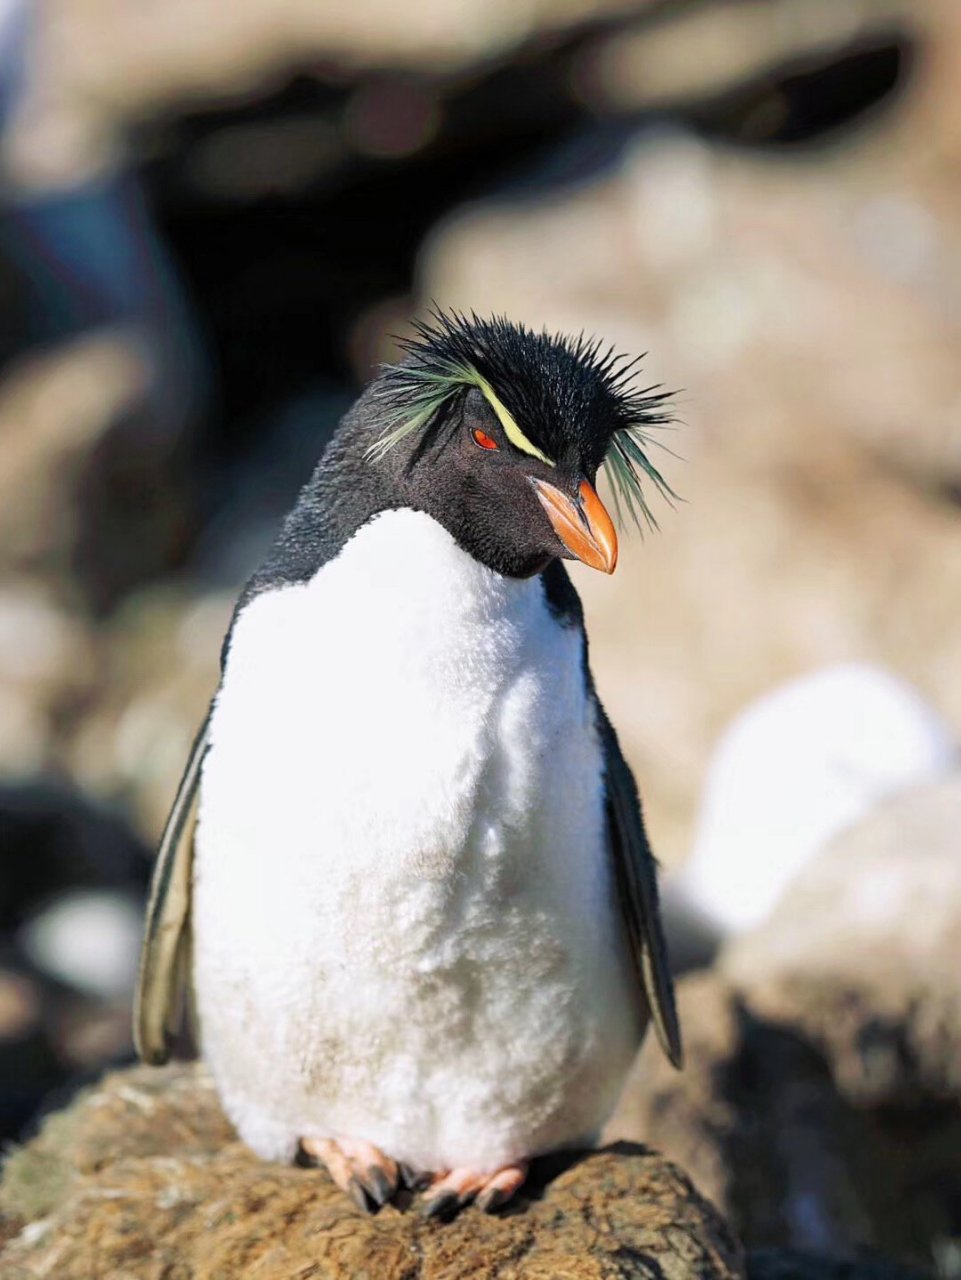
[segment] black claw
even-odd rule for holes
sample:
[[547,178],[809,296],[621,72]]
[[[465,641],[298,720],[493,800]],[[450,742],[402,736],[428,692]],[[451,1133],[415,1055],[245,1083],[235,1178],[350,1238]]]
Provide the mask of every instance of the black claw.
[[363,1185],[365,1189],[378,1206],[383,1206],[391,1197],[395,1189],[394,1185],[381,1168],[377,1166],[369,1166],[366,1170]]
[[413,1190],[417,1189],[424,1179],[425,1175],[419,1174],[408,1164],[401,1162],[398,1165],[399,1174],[404,1186],[409,1190]]
[[501,1207],[510,1199],[510,1195],[501,1188],[492,1188],[482,1193],[477,1199],[476,1203],[481,1212],[492,1213]]
[[352,1176],[348,1183],[348,1189],[351,1197],[359,1209],[368,1214],[372,1213],[373,1211],[370,1201],[364,1187],[356,1176]]
[[436,1195],[425,1200],[421,1211],[423,1216],[427,1218],[443,1217],[456,1211],[460,1204],[460,1197],[456,1192],[448,1191]]

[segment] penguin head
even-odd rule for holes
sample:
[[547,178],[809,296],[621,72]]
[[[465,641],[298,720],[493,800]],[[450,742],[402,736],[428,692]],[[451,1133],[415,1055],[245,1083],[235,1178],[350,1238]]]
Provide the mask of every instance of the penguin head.
[[367,450],[367,463],[384,471],[399,503],[425,511],[443,525],[466,551],[499,573],[520,578],[542,571],[554,558],[576,559],[610,574],[617,564],[617,537],[614,524],[594,488],[598,469],[606,467],[620,524],[626,517],[656,525],[640,485],[643,475],[668,499],[675,495],[648,457],[649,429],[669,423],[668,394],[653,386],[638,391],[633,385],[636,363],[585,337],[570,338],[535,332],[496,316],[488,320],[437,311],[405,344],[402,362],[386,368],[370,390],[370,418],[376,433]]

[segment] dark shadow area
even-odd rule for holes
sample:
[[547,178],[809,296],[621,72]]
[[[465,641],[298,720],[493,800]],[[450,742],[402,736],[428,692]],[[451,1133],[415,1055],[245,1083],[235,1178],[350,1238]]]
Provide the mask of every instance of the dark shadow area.
[[845,1094],[821,1048],[794,1028],[760,1020],[742,1005],[739,1009],[738,1053],[724,1064],[719,1090],[734,1120],[720,1141],[730,1180],[728,1192],[732,1224],[750,1249],[782,1248],[800,1242],[816,1252],[858,1260],[878,1254],[927,1270],[936,1268],[939,1243],[961,1235],[961,1106],[954,1100],[935,1098],[923,1087],[917,1064],[905,1058],[906,1076],[918,1077],[917,1098],[911,1105],[867,1105]]
[[869,43],[828,55],[808,56],[769,69],[748,82],[740,84],[679,112],[681,118],[705,137],[745,147],[788,148],[836,145],[852,128],[861,127],[893,104],[897,94],[906,89],[917,58],[913,42],[903,30],[878,32]]
[[[44,1111],[63,1104],[80,1087],[96,1077],[107,1062],[120,1063],[129,1058],[129,1010],[125,996],[115,1002],[68,984],[30,951],[24,926],[43,917],[45,911],[72,892],[117,894],[136,911],[144,898],[151,854],[123,821],[58,782],[49,781],[0,788],[0,845],[4,868],[0,881],[0,1143],[29,1136],[35,1129],[41,1104]],[[85,1069],[84,1061],[92,1052],[97,1064]]]
[[777,1249],[749,1251],[746,1257],[746,1269],[748,1280],[923,1280],[929,1273],[868,1253],[859,1254],[856,1258],[837,1258],[800,1250]]
[[[591,178],[618,161],[625,145],[650,124],[682,126],[723,144],[770,148],[836,144],[852,128],[895,102],[913,62],[911,39],[904,31],[878,33],[871,43],[780,65],[708,99],[674,103],[667,113],[599,116],[581,101],[572,68],[586,38],[583,33],[519,52],[511,63],[459,78],[375,73],[361,83],[331,84],[301,75],[278,91],[241,106],[180,116],[144,135],[140,148],[151,157],[141,169],[153,214],[193,304],[213,369],[216,394],[206,425],[207,465],[214,470],[269,435],[278,408],[324,384],[348,392],[366,372],[363,339],[365,318],[383,304],[398,303],[402,311],[413,287],[416,257],[427,233],[445,214],[469,200],[501,190],[539,198]],[[423,138],[402,155],[375,154],[385,113],[431,120]],[[303,164],[281,182],[277,168],[293,133]]]
[[0,931],[13,931],[32,913],[68,889],[116,888],[141,898],[145,892],[152,854],[118,815],[97,806],[79,792],[54,780],[0,786],[0,848],[3,852],[3,875],[0,879]]
[[[649,14],[588,23],[561,36],[539,35],[504,60],[441,74],[390,69],[290,71],[286,82],[236,102],[200,110],[185,107],[141,123],[131,139],[131,171],[0,211],[0,295],[7,321],[0,343],[0,365],[7,366],[31,346],[42,348],[119,324],[144,332],[154,366],[155,385],[117,415],[74,479],[77,533],[70,566],[94,612],[108,614],[129,592],[165,573],[194,566],[199,548],[204,576],[231,583],[243,577],[326,441],[339,415],[382,353],[377,341],[413,306],[416,261],[427,236],[454,208],[497,194],[542,200],[601,176],[647,128],[685,128],[719,144],[782,152],[842,143],[852,129],[895,106],[916,62],[911,35],[894,27],[764,69],[720,92],[638,112],[585,102],[578,69],[591,42],[665,20],[668,10],[656,5]],[[237,554],[231,547],[248,506],[263,526]]]

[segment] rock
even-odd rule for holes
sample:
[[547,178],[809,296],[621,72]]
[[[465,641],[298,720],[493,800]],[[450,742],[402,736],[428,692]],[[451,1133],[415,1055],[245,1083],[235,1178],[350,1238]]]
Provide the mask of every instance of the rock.
[[[961,1120],[957,1098],[916,1088],[910,1103],[899,1090],[866,1106],[835,1071],[832,1060],[784,1007],[776,1021],[754,1010],[750,997],[711,972],[686,976],[679,984],[680,1013],[685,1030],[687,1067],[679,1076],[668,1071],[645,1049],[607,1137],[643,1134],[672,1160],[685,1163],[697,1188],[721,1208],[748,1248],[785,1248],[850,1258],[869,1252],[892,1257],[905,1265],[933,1271],[958,1235],[957,1195],[961,1180]],[[860,1003],[847,1011],[852,1052],[879,1027],[872,1009]],[[896,1039],[896,1031],[881,1021],[881,1034]]]
[[953,112],[958,6],[932,1],[911,8],[929,54],[870,123],[806,153],[722,147],[668,124],[627,135],[578,182],[549,179],[573,171],[581,153],[556,155],[549,170],[456,211],[436,228],[421,252],[420,297],[576,332],[587,328],[631,352],[648,351],[643,376],[679,389],[680,428],[662,439],[686,461],[656,455],[685,503],[674,512],[658,506],[662,533],[641,545],[626,538],[614,580],[579,572],[598,683],[642,783],[655,847],[666,864],[677,864],[690,844],[692,819],[712,746],[723,728],[747,702],[787,679],[823,665],[857,660],[878,663],[909,680],[960,733],[961,687],[954,677],[958,625],[943,611],[961,590],[961,523],[949,497],[961,477],[956,418],[961,395],[961,327],[954,304],[961,256],[955,175],[961,144]]
[[[912,15],[907,14],[905,0],[845,0],[843,7],[828,3],[799,6],[796,0],[775,0],[761,7],[750,3],[708,3],[693,7],[677,4],[658,22],[641,22],[598,35],[581,54],[580,80],[585,94],[595,110],[634,111],[671,106],[732,91],[767,72],[773,80],[778,70],[828,63],[848,52],[913,29]],[[778,113],[768,111],[768,121]]]
[[[43,334],[51,350],[18,354],[0,385],[0,429],[9,443],[9,462],[0,478],[0,565],[43,578],[74,612],[85,603],[101,613],[142,580],[167,567],[180,548],[192,510],[180,458],[190,406],[170,365],[161,361],[148,327],[115,315],[67,342],[56,342],[57,334]],[[57,313],[53,304],[44,312],[43,281],[34,280],[31,301],[40,314]],[[64,284],[60,308],[68,311],[76,302]],[[99,228],[106,238],[115,232],[105,214]],[[60,274],[67,277],[71,263],[64,263]],[[158,385],[162,372],[169,375],[162,387]]]
[[65,1110],[48,1118],[38,1138],[8,1159],[0,1196],[1,1273],[10,1279],[55,1273],[59,1280],[136,1275],[139,1280],[202,1280],[255,1273],[259,1280],[285,1280],[294,1275],[397,1280],[514,1277],[521,1280],[644,1278],[728,1280],[743,1276],[741,1249],[721,1219],[678,1168],[643,1147],[624,1147],[593,1153],[573,1163],[546,1162],[542,1175],[513,1209],[494,1217],[470,1209],[449,1225],[429,1221],[390,1206],[375,1217],[364,1216],[319,1171],[262,1163],[235,1139],[202,1066],[177,1066],[157,1070],[142,1067],[111,1075]]
[[96,1071],[132,1052],[129,1007],[135,972],[150,854],[118,816],[63,784],[51,781],[0,786],[0,847],[4,850],[0,888],[0,1146],[18,1136],[46,1095],[61,1087],[79,1071]]
[[[26,89],[8,145],[10,165],[21,180],[36,186],[76,182],[115,160],[123,132],[133,123],[180,102],[215,101],[252,94],[293,70],[320,65],[340,78],[358,69],[393,67],[447,72],[506,56],[539,36],[556,36],[591,21],[597,23],[638,7],[639,0],[533,0],[520,6],[512,0],[483,3],[479,0],[422,0],[401,10],[381,0],[334,8],[302,0],[286,0],[266,7],[260,0],[245,0],[226,9],[212,0],[197,5],[178,0],[163,18],[146,11],[133,15],[125,5],[108,0],[59,0],[37,19],[26,53]],[[323,145],[323,136],[306,140],[316,147]]]
[[56,752],[56,725],[62,725],[66,709],[83,701],[90,694],[96,670],[95,646],[90,628],[55,600],[53,593],[35,580],[9,578],[0,590],[0,768],[7,777],[26,777],[49,766]]
[[698,1188],[726,1213],[748,1247],[784,1247],[850,1256],[867,1249],[952,1276],[961,1224],[961,996],[958,989],[958,938],[961,934],[961,868],[956,835],[961,817],[961,777],[957,777],[890,802],[833,843],[788,890],[767,924],[722,949],[717,971],[690,976],[680,983],[679,998],[688,1065],[681,1076],[666,1070],[647,1045],[607,1136],[649,1140],[689,1170]]
[[756,1250],[748,1256],[748,1280],[923,1280],[924,1273],[883,1258],[861,1255],[857,1259],[847,1258],[838,1259],[797,1250]]
[[184,763],[218,681],[220,651],[234,605],[236,591],[197,590],[168,577],[162,584],[141,590],[127,600],[100,633],[104,663],[94,697],[59,740],[60,755],[65,771],[90,794],[111,798],[119,797],[141,835],[153,846],[163,828]]
[[63,984],[92,997],[104,1000],[131,998],[133,991],[143,932],[143,904],[140,898],[109,889],[98,891],[65,892],[26,921],[18,933],[17,941],[25,954],[38,969]]
[[846,1097],[859,1106],[915,1107],[922,1100],[961,1100],[961,987],[958,980],[961,957],[961,861],[957,836],[961,823],[961,776],[956,771],[951,777],[891,800],[837,839],[787,890],[781,903],[761,928],[731,943],[722,953],[720,965],[737,990],[749,993],[752,1009],[769,1021],[782,1021],[787,1010],[792,1024],[829,1062],[833,1077]]
[[77,491],[85,466],[107,433],[123,415],[131,413],[143,394],[147,377],[145,360],[129,334],[96,332],[49,353],[28,355],[7,373],[0,391],[0,427],[8,444],[8,461],[0,478],[0,533],[4,565],[54,561],[67,568],[76,542],[79,516]]
[[761,923],[776,905],[785,889],[837,834],[872,812],[886,798],[946,774],[957,762],[958,749],[945,724],[912,688],[883,670],[861,663],[826,668],[785,684],[745,708],[724,733],[712,760],[701,805],[695,845],[674,886],[695,909],[714,923],[721,934],[740,933]]

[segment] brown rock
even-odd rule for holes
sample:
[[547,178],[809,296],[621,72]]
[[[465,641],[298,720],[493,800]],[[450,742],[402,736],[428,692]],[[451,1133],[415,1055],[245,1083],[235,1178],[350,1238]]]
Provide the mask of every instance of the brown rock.
[[131,597],[99,633],[104,661],[94,697],[60,737],[60,758],[65,771],[90,793],[109,797],[121,795],[138,830],[152,845],[167,816],[174,790],[194,736],[218,682],[220,649],[234,603],[234,592],[199,592],[169,579],[160,585],[147,587]]
[[[877,1237],[851,1162],[859,1148],[877,1155],[876,1147],[868,1145],[865,1127],[840,1095],[818,1051],[790,1026],[766,1022],[753,1012],[748,1001],[712,973],[685,978],[679,986],[680,1010],[686,1038],[686,1070],[680,1075],[667,1073],[644,1051],[618,1114],[608,1132],[633,1137],[640,1133],[688,1167],[699,1189],[722,1205],[750,1247],[786,1246],[828,1253],[868,1247],[898,1254],[897,1242]],[[889,1173],[875,1168],[875,1178]]]
[[681,1076],[669,1072],[646,1047],[608,1136],[645,1138],[688,1169],[700,1189],[724,1210],[748,1247],[780,1246],[846,1255],[868,1248],[924,1267],[943,1267],[961,1230],[961,998],[958,991],[958,938],[961,934],[961,875],[956,836],[961,809],[961,780],[956,778],[897,800],[839,839],[795,882],[768,923],[722,952],[717,972],[694,975],[679,984],[688,1067]]
[[654,845],[668,865],[681,860],[712,742],[741,706],[785,679],[821,665],[858,659],[878,662],[914,682],[956,729],[961,729],[961,685],[954,677],[960,635],[952,602],[961,590],[961,522],[945,496],[961,478],[957,407],[961,400],[961,330],[955,305],[961,260],[956,179],[961,146],[954,117],[959,10],[948,1],[912,5],[908,26],[923,38],[926,53],[896,99],[865,128],[804,154],[719,147],[675,129],[640,133],[589,183],[499,195],[458,211],[434,231],[423,252],[421,297],[576,332],[585,327],[632,352],[649,351],[644,374],[682,391],[677,404],[683,427],[665,439],[686,461],[655,455],[686,502],[674,514],[659,503],[661,536],[625,542],[615,579],[580,572],[598,683],[647,796]]
[[[0,381],[0,432],[9,445],[0,479],[0,566],[43,578],[70,611],[89,603],[99,612],[113,604],[135,584],[166,566],[179,550],[189,517],[189,502],[179,457],[191,405],[186,392],[173,386],[178,366],[148,314],[131,321],[121,316],[46,350],[19,351]],[[23,212],[17,256],[34,236],[43,242],[42,215]],[[105,201],[91,216],[105,236],[120,212]],[[147,314],[151,280],[129,285]],[[109,293],[109,284],[99,279],[89,290]],[[67,251],[59,241],[48,247],[51,254]],[[85,305],[77,296],[68,303],[81,311]]]
[[[734,89],[767,73],[772,80],[780,67],[825,64],[857,47],[912,26],[905,0],[846,0],[842,6],[829,3],[799,4],[797,0],[776,0],[761,7],[748,0],[716,2],[694,6],[676,4],[655,23],[642,21],[599,35],[582,54],[580,76],[584,91],[595,109],[638,110],[668,106]],[[767,118],[773,122],[777,111],[770,111]]]
[[142,401],[149,378],[146,362],[131,334],[117,331],[87,335],[48,353],[28,355],[7,372],[0,389],[0,431],[7,442],[4,467],[0,475],[0,554],[5,565],[67,559],[64,551],[75,543],[79,516],[76,488],[86,462],[116,422]]
[[[178,104],[252,94],[293,70],[321,65],[340,74],[387,66],[447,72],[507,56],[536,37],[550,37],[642,7],[644,0],[534,0],[522,6],[510,0],[423,0],[400,7],[382,0],[364,0],[349,6],[316,4],[313,0],[242,0],[227,7],[214,0],[171,0],[162,13],[143,9],[134,14],[121,0],[56,0],[39,16],[25,55],[26,90],[6,145],[8,165],[26,187],[41,187],[75,183],[116,158],[122,134],[133,123]],[[314,147],[323,146],[323,136],[313,138]]]
[[719,963],[737,990],[745,992],[756,1015],[772,1021],[789,1020],[825,1057],[843,1094],[858,1106],[915,1106],[922,1098],[961,1099],[961,859],[958,855],[958,832],[961,825],[961,774],[919,789],[886,804],[840,837],[795,881],[764,926],[727,946]]
[[136,1276],[138,1280],[202,1280],[256,1274],[258,1280],[289,1280],[291,1276],[417,1279],[515,1277],[519,1280],[614,1280],[618,1277],[731,1280],[744,1274],[740,1248],[717,1214],[675,1166],[639,1146],[605,1150],[569,1164],[546,1165],[516,1206],[498,1217],[468,1210],[452,1223],[440,1224],[390,1206],[375,1217],[363,1216],[322,1172],[261,1162],[235,1139],[201,1066],[178,1066],[163,1069],[137,1068],[113,1075],[47,1121],[39,1137],[9,1160],[0,1194],[0,1241],[19,1228],[0,1256],[0,1274],[7,1278],[56,1274],[59,1280]]
[[56,750],[56,726],[63,721],[65,709],[80,702],[89,694],[97,667],[92,631],[80,618],[71,615],[45,586],[24,576],[15,578],[8,574],[0,592],[0,766],[7,777],[24,777],[48,765]]

